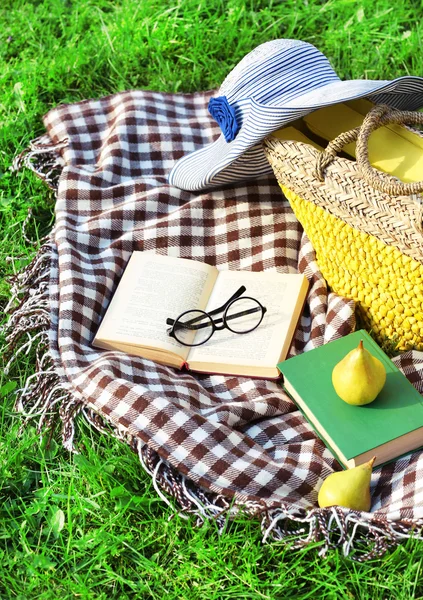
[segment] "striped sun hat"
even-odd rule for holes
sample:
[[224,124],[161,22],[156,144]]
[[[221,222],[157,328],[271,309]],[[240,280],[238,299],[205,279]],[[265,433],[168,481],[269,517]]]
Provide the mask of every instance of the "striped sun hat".
[[383,103],[399,109],[414,110],[423,106],[423,77],[405,76],[389,81],[357,80],[341,81],[324,55],[311,44],[297,40],[280,39],[264,43],[245,56],[226,78],[221,87],[217,97],[210,100],[209,111],[221,127],[222,135],[215,141],[185,156],[176,163],[169,175],[170,184],[182,189],[195,191],[218,186],[270,173],[271,169],[259,143],[270,133],[315,110],[326,106],[358,98],[365,97],[376,103]]

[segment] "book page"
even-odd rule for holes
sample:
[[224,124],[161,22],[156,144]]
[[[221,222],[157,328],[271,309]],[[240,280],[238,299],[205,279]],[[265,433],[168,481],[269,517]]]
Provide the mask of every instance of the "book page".
[[182,312],[192,309],[204,309],[218,273],[215,267],[189,259],[180,259],[147,252],[134,252],[130,259],[93,342],[94,346],[106,343],[108,348],[113,347],[114,342],[130,345],[154,348],[175,353],[185,359],[190,348],[182,345],[167,334],[166,318],[177,318]]
[[245,285],[246,291],[243,295],[257,299],[267,310],[262,322],[255,330],[245,334],[236,334],[227,329],[215,332],[209,341],[203,345],[192,349],[188,358],[189,366],[195,369],[197,363],[228,364],[256,367],[275,367],[280,358],[285,342],[290,343],[294,314],[299,314],[308,286],[303,275],[291,274],[282,274],[275,272],[245,272],[223,271],[219,274],[207,306],[206,311],[220,306],[232,296],[240,286]]

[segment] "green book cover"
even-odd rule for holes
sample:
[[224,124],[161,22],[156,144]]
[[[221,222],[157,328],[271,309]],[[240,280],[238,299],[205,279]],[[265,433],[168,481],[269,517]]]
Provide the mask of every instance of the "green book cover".
[[[281,362],[277,367],[284,377],[284,386],[319,435],[344,466],[355,466],[351,461],[370,452],[366,459],[372,458],[374,449],[378,449],[379,456],[375,462],[375,466],[394,459],[403,454],[423,446],[423,398],[366,331],[361,330],[307,352]],[[349,352],[357,347],[361,339],[364,347],[384,363],[387,374],[386,383],[376,399],[372,403],[362,406],[353,406],[346,403],[337,396],[332,384],[332,369]]]

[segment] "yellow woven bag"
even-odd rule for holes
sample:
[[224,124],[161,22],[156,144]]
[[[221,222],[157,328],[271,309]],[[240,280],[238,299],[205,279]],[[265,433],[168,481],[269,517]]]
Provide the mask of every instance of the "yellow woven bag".
[[[310,144],[271,137],[264,140],[264,150],[285,195],[316,251],[316,259],[323,275],[333,291],[356,302],[358,314],[367,329],[371,331],[382,346],[402,351],[410,349],[423,350],[423,200],[420,194],[423,190],[423,182],[401,183],[398,179],[371,168],[368,156],[368,139],[372,131],[389,123],[414,125],[423,123],[423,113],[396,110],[380,105],[373,108],[365,117],[362,125],[337,137],[321,152]],[[356,141],[356,161],[336,156],[344,146]]]

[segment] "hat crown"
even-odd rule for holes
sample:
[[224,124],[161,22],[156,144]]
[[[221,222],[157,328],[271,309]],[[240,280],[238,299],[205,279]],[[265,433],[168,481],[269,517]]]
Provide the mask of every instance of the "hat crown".
[[[227,76],[220,87],[218,95],[227,97],[228,101],[232,103],[245,98],[254,98],[260,101],[264,94],[267,102],[278,97],[286,86],[287,80],[294,84],[307,65],[306,70],[313,69],[324,75],[327,82],[339,79],[326,57],[312,44],[300,40],[286,39],[277,39],[262,44],[246,55]],[[310,90],[310,81],[308,77],[308,84]],[[303,87],[298,85],[299,90]]]

